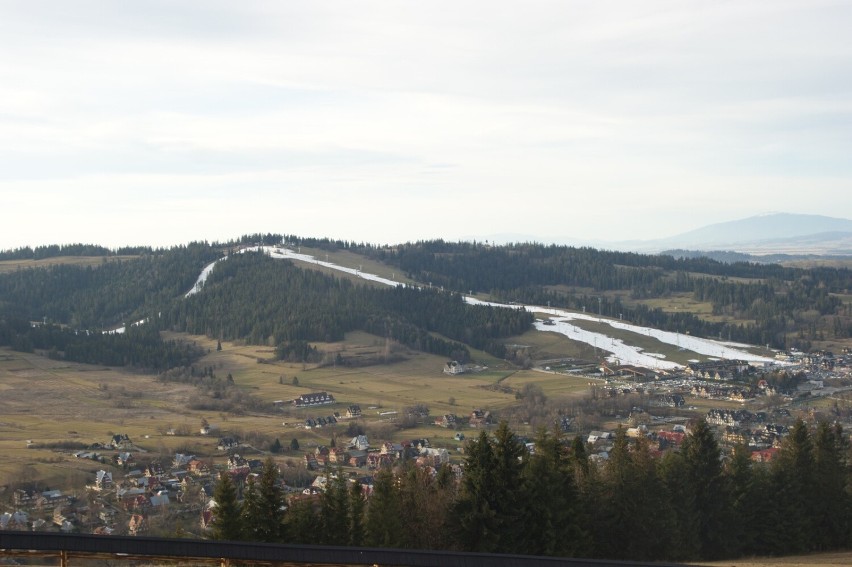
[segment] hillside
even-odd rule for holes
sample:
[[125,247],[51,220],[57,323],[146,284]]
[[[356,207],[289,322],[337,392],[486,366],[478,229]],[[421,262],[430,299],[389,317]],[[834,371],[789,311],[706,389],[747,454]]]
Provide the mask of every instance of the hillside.
[[[519,318],[517,309],[467,304],[453,290],[509,305],[513,302],[579,311],[594,310],[598,315],[666,331],[782,348],[841,347],[852,335],[849,269],[823,267],[804,269],[742,263],[727,264],[703,258],[684,258],[532,244],[500,246],[432,241],[384,247],[278,235],[252,235],[227,244],[199,244],[160,251],[148,251],[132,259],[108,258],[96,265],[71,262],[0,273],[0,342],[24,350],[40,348],[79,362],[114,364],[117,359],[151,368],[167,368],[171,357],[188,356],[163,343],[136,354],[129,351],[142,343],[87,331],[122,327],[139,335],[151,329],[179,331],[278,347],[280,356],[312,358],[308,342],[338,340],[348,331],[363,330],[419,350],[466,361],[470,347],[505,358],[510,338],[530,330],[533,317]],[[348,273],[332,270],[329,263],[278,261],[263,253],[240,254],[214,266],[210,263],[254,242],[282,243],[349,262]],[[365,264],[392,277],[386,281],[422,282],[421,287],[374,285],[359,270]],[[188,295],[205,265],[212,270],[202,293]],[[144,329],[133,330],[129,322],[148,321]]]

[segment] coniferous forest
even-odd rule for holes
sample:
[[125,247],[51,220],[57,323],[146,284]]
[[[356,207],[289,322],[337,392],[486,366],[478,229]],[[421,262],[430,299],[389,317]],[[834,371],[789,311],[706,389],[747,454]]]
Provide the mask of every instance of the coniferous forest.
[[[385,246],[259,233],[226,243],[194,243],[169,249],[131,248],[110,251],[95,245],[48,246],[1,252],[1,259],[40,259],[66,255],[94,255],[104,258],[97,267],[68,264],[25,268],[0,274],[0,343],[20,349],[45,348],[65,357],[65,344],[74,343],[74,360],[141,360],[122,351],[121,341],[104,338],[99,331],[146,320],[160,330],[176,330],[287,348],[294,341],[337,341],[348,331],[359,329],[394,340],[415,349],[464,360],[470,346],[503,357],[503,339],[528,329],[532,317],[519,310],[466,306],[459,295],[404,288],[378,289],[268,259],[261,254],[237,254],[216,265],[203,293],[183,299],[204,266],[245,244],[295,244],[327,250],[345,249],[390,264],[415,280],[460,293],[487,293],[499,301],[600,310],[600,314],[673,331],[782,348],[796,347],[807,350],[815,339],[852,337],[852,311],[838,296],[849,293],[852,280],[849,270],[834,268],[793,269],[771,264],[723,263],[703,258],[681,258],[528,243],[502,246],[434,241]],[[686,293],[696,301],[711,303],[713,314],[734,317],[738,323],[713,322],[685,311],[669,312],[643,304],[642,300]],[[147,368],[167,368],[171,356],[164,347],[160,362],[145,356]],[[31,330],[31,320],[55,325],[66,332],[38,332]],[[607,291],[629,291],[630,304]]]
[[814,429],[798,421],[772,464],[754,463],[745,447],[724,464],[712,432],[704,421],[695,422],[680,451],[658,456],[644,439],[629,440],[624,429],[618,430],[609,459],[601,464],[590,461],[584,442],[578,437],[570,443],[541,430],[531,453],[503,422],[490,437],[485,431],[468,443],[460,481],[448,465],[433,473],[405,462],[394,468],[377,472],[369,499],[360,486],[330,468],[327,489],[318,496],[295,496],[286,501],[276,481],[278,473],[270,460],[258,479],[241,484],[225,472],[219,479],[214,496],[217,502],[214,536],[220,539],[334,545],[435,549],[648,561],[710,560],[749,555],[780,555],[847,548],[852,534],[846,437],[840,427],[821,422]]

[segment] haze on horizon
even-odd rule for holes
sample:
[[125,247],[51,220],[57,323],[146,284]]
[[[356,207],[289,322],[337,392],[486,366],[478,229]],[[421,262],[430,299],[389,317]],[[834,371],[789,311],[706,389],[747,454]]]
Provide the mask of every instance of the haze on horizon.
[[653,239],[773,210],[852,218],[852,74],[852,43],[847,39],[852,3],[820,0],[705,2],[696,1],[512,2],[395,2],[153,1],[141,3],[71,0],[56,3],[13,0],[0,4],[0,157],[1,249],[56,243],[167,246],[197,240],[227,240],[246,233],[274,232],[382,243],[434,238],[463,239],[506,233],[533,235],[543,241]]

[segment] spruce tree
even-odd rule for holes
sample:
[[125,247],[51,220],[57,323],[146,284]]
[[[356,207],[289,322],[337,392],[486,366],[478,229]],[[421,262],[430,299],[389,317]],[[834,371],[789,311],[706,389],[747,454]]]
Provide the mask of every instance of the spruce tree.
[[377,547],[400,547],[402,542],[402,527],[399,522],[400,512],[399,497],[393,473],[387,469],[382,469],[374,476],[374,489],[368,503],[366,519],[366,541],[368,546]]
[[364,497],[362,486],[360,483],[356,482],[349,491],[348,499],[349,501],[348,505],[349,517],[348,544],[351,546],[363,546],[365,542],[365,537],[366,533],[365,522],[366,501]]
[[466,456],[464,466],[464,474],[452,516],[457,524],[454,529],[458,547],[466,551],[495,552],[497,548],[501,534],[498,523],[495,499],[497,493],[495,472],[497,464],[492,445],[485,430],[476,439],[468,442],[465,449]]
[[773,462],[773,480],[775,495],[779,508],[777,528],[779,533],[779,547],[775,552],[782,553],[800,553],[811,549],[814,540],[815,495],[814,452],[811,436],[806,424],[800,418],[794,425],[788,436],[784,438],[781,449]]
[[220,474],[219,479],[214,489],[213,497],[216,504],[214,511],[214,520],[212,528],[213,539],[234,541],[242,539],[242,524],[240,515],[241,509],[238,500],[236,487],[229,473],[225,472]]
[[731,551],[727,548],[733,535],[729,533],[730,519],[730,501],[728,487],[722,471],[721,452],[712,430],[704,419],[695,422],[680,448],[684,459],[684,472],[693,491],[698,533],[699,555],[702,559],[714,559],[726,556]]

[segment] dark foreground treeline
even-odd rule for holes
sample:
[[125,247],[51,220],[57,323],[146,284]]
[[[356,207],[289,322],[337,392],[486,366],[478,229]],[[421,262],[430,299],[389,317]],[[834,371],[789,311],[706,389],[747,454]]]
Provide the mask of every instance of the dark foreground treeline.
[[848,443],[841,427],[822,423],[811,429],[799,420],[772,464],[753,463],[744,447],[723,463],[714,435],[704,421],[696,423],[679,451],[669,451],[659,458],[644,439],[632,443],[620,429],[608,460],[599,466],[591,462],[579,437],[569,446],[542,431],[531,454],[504,422],[491,438],[484,432],[467,444],[464,472],[459,481],[447,465],[434,475],[409,463],[376,473],[372,494],[367,498],[359,484],[350,484],[342,473],[331,479],[320,497],[293,497],[286,512],[273,461],[268,461],[258,479],[238,487],[227,473],[221,476],[214,494],[216,502],[213,536],[219,539],[383,547],[436,549],[634,560],[707,560],[750,555],[777,555],[850,548],[850,509]]

